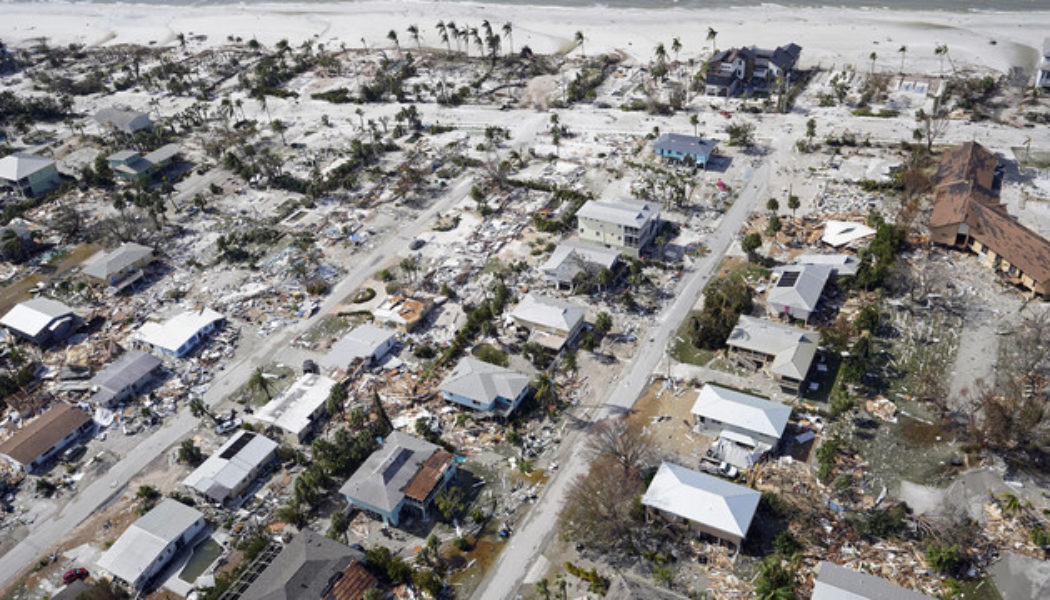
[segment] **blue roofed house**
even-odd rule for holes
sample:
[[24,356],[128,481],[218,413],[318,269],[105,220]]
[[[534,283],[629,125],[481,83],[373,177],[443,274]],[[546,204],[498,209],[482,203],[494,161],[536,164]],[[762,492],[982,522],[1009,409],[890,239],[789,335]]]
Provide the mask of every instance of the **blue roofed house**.
[[352,507],[378,515],[387,525],[398,526],[403,508],[408,505],[414,507],[423,519],[428,519],[428,510],[437,494],[445,487],[455,474],[456,468],[453,455],[439,446],[403,433],[394,431],[384,442],[382,446],[371,455],[366,460],[339,490]]
[[503,417],[509,416],[527,395],[529,390],[529,378],[525,375],[509,369],[468,357],[461,360],[450,374],[442,382],[439,388],[443,397],[447,400],[475,410],[487,412]]
[[713,140],[705,140],[698,137],[672,133],[664,133],[654,142],[654,152],[660,156],[692,166],[700,166],[706,169],[708,163],[715,150],[717,143]]

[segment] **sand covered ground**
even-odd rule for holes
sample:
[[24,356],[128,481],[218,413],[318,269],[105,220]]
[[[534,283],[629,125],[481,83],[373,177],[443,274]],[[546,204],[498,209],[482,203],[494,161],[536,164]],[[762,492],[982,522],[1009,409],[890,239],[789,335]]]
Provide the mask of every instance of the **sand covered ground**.
[[183,6],[77,3],[4,3],[4,17],[0,22],[0,41],[20,46],[45,36],[50,43],[80,43],[91,45],[130,43],[174,44],[178,33],[207,37],[203,44],[222,44],[230,34],[270,44],[284,38],[294,44],[313,37],[317,42],[352,47],[392,47],[386,32],[396,30],[404,47],[415,46],[405,29],[412,24],[419,26],[422,46],[442,47],[434,26],[439,19],[476,25],[486,18],[496,27],[511,22],[515,49],[527,44],[538,52],[581,51],[572,40],[577,29],[585,34],[584,53],[619,50],[641,60],[650,58],[656,45],[662,41],[669,49],[672,37],[679,37],[683,46],[680,58],[705,58],[713,46],[706,38],[708,27],[716,29],[718,48],[753,44],[772,46],[793,42],[803,45],[802,65],[871,67],[870,53],[876,52],[876,69],[899,69],[904,45],[905,71],[934,73],[950,67],[948,61],[934,55],[935,46],[945,43],[956,66],[983,66],[1006,72],[1015,65],[1029,71],[1037,65],[1044,38],[1050,30],[1050,12],[949,12],[767,7],[700,9],[620,9],[487,5],[474,3],[409,1],[318,4],[283,4]]

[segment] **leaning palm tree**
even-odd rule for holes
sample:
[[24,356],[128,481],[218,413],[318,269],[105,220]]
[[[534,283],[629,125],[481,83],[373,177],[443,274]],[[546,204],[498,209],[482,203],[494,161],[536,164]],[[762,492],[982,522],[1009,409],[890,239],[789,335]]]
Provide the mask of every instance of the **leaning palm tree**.
[[400,55],[400,47],[398,38],[397,34],[394,30],[390,30],[386,37],[392,42]]
[[412,24],[407,27],[407,31],[410,35],[417,45],[417,49],[421,49],[420,34],[418,26]]
[[682,45],[678,36],[672,38],[671,49],[675,56],[675,62],[677,63],[679,58],[679,54],[682,48]]
[[189,408],[192,416],[199,419],[206,416],[214,422],[218,422],[215,416],[209,409],[202,399],[198,398],[192,398],[189,403]]
[[513,54],[514,50],[513,47],[512,30],[513,30],[511,22],[506,22],[502,25],[502,29],[504,36],[508,41],[509,50],[508,54]]
[[901,60],[900,73],[903,74],[904,65],[907,49],[906,45],[901,45],[897,52],[901,54]]
[[460,48],[459,43],[460,37],[460,33],[454,21],[449,21],[446,25],[446,29],[450,37],[456,42],[457,46],[457,53]]
[[470,35],[472,40],[474,44],[478,49],[479,55],[483,55],[485,47],[484,43],[477,27],[470,27]]
[[264,393],[268,401],[272,399],[271,392],[271,385],[270,381],[264,374],[262,367],[257,367],[248,382],[249,389]]
[[953,62],[950,56],[948,46],[945,44],[939,44],[935,46],[935,55],[940,58],[940,71],[943,72],[943,62],[944,58],[947,58],[954,74],[956,73],[955,67]]
[[1011,493],[1006,492],[1001,494],[1002,504],[1001,509],[1004,514],[1017,514],[1021,512],[1023,508],[1023,504],[1017,496]]
[[711,27],[709,27],[707,32],[706,39],[712,43],[712,56],[716,52],[716,48],[715,43],[718,32]]
[[585,46],[584,48],[585,37],[581,30],[577,30],[574,35],[574,39],[576,44],[580,47],[581,55],[583,57],[585,57]]
[[451,51],[449,33],[448,27],[446,25],[443,21],[439,20],[436,26],[441,42],[446,44],[447,49],[450,53]]
[[698,137],[698,129],[699,119],[697,113],[691,114],[689,119],[690,123],[694,128],[694,136]]

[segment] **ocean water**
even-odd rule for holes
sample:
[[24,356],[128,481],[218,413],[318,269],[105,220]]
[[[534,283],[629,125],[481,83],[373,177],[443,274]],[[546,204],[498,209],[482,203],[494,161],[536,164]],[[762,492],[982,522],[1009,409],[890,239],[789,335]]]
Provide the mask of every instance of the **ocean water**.
[[[928,10],[962,12],[988,11],[997,12],[1050,11],[1050,0],[836,0],[645,0],[433,0],[437,3],[458,3],[470,5],[489,4],[552,6],[566,7],[587,6],[604,6],[612,8],[644,8],[648,9],[681,8],[761,7],[766,6],[797,7],[839,7],[865,9]],[[79,0],[86,3],[109,4],[154,4],[179,6],[281,4],[273,0]],[[330,4],[342,2],[351,3],[355,0],[293,0],[292,4]],[[7,2],[46,2],[50,0],[0,0],[0,4]],[[389,4],[397,4],[399,0],[389,0]]]

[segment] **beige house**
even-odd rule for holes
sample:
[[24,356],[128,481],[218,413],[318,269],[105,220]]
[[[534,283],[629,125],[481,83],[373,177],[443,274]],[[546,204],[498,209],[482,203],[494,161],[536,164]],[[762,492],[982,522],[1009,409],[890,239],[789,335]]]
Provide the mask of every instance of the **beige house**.
[[578,223],[578,235],[581,240],[601,245],[635,257],[639,256],[641,250],[655,238],[659,229],[659,206],[653,203],[639,203],[622,201],[608,202],[591,200],[585,203],[576,214]]

